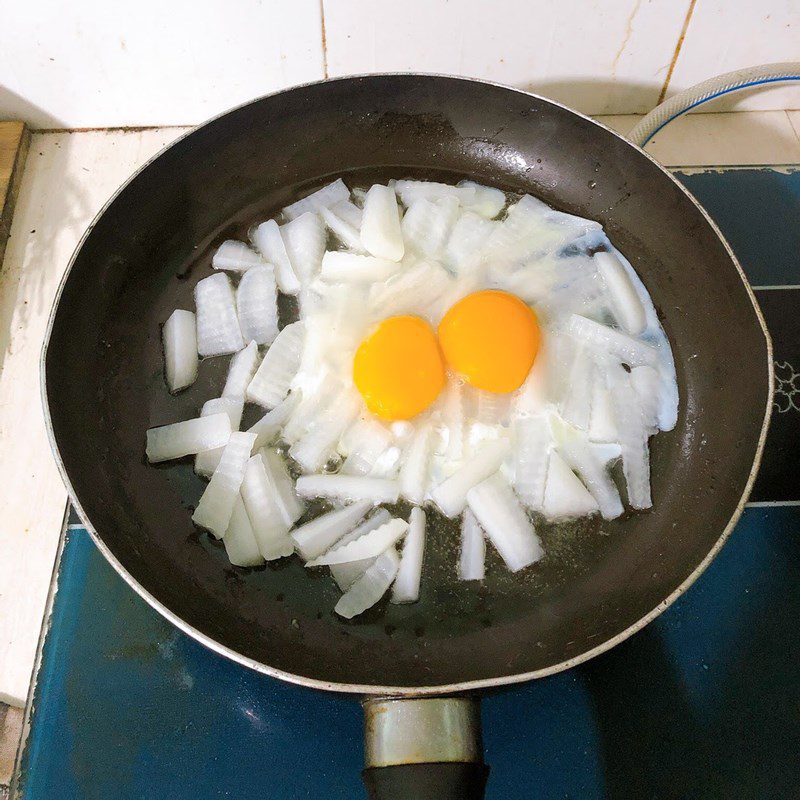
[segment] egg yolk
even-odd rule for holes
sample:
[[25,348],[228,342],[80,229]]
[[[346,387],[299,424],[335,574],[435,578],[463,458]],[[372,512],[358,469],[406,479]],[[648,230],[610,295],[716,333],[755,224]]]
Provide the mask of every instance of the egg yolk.
[[355,355],[353,369],[354,382],[372,413],[386,420],[408,420],[426,409],[438,396],[445,384],[445,371],[439,346],[434,331],[423,319],[413,316],[397,316],[385,319],[360,345]]
[[474,387],[496,393],[509,393],[520,387],[528,375],[540,346],[541,334],[536,316],[529,306],[512,294],[494,290],[483,290],[468,295],[451,307],[440,322],[438,333],[442,351],[450,367]]

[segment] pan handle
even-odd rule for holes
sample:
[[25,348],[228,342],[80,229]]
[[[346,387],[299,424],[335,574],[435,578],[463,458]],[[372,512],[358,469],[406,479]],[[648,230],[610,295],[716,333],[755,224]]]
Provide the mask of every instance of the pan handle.
[[365,767],[362,776],[370,800],[482,800],[490,767],[484,764],[480,722],[480,703],[478,697],[460,697],[424,698],[374,698],[364,701],[365,729]]

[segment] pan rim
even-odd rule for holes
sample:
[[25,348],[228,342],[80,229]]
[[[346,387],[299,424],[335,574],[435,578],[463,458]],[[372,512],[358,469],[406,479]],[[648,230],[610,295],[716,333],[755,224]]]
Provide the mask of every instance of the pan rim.
[[[136,170],[105,202],[81,236],[58,286],[49,315],[39,362],[40,394],[48,439],[54,459],[69,497],[94,543],[108,562],[129,586],[149,605],[177,628],[212,651],[250,669],[291,684],[319,690],[359,695],[384,695],[402,697],[418,697],[469,692],[526,682],[553,675],[581,664],[613,648],[643,628],[667,609],[694,584],[722,548],[742,514],[760,466],[771,416],[774,388],[773,346],[764,317],[751,286],[735,254],[717,225],[697,199],[680,183],[668,169],[642,148],[608,126],[559,102],[525,90],[488,80],[429,72],[384,72],[355,74],[311,81],[275,91],[234,106],[192,128],[163,147]],[[97,532],[83,509],[68,475],[55,436],[48,400],[46,362],[52,331],[63,292],[78,255],[98,221],[120,194],[151,164],[174,145],[224,116],[269,98],[318,85],[356,80],[382,79],[387,77],[434,78],[485,85],[521,94],[564,110],[606,131],[644,156],[675,184],[697,209],[723,245],[738,274],[753,307],[766,343],[768,388],[764,416],[752,466],[737,506],[716,542],[698,565],[665,599],[634,623],[597,646],[571,658],[541,669],[507,675],[449,683],[418,686],[344,683],[313,678],[277,668],[243,655],[198,630],[173,612],[139,583],[111,551]]]

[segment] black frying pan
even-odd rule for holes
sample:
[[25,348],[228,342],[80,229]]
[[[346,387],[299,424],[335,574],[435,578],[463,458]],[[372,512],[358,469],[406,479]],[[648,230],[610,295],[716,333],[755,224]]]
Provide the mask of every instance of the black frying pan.
[[[83,239],[60,290],[43,358],[46,400],[54,447],[73,500],[103,553],[135,590],[175,624],[215,650],[257,670],[304,685],[371,695],[423,696],[462,692],[539,677],[570,667],[617,644],[657,615],[691,584],[724,542],[741,511],[759,460],[771,396],[770,346],[763,320],[734,256],[707,215],[669,173],[625,139],[585,117],[531,94],[470,80],[422,75],[376,75],[311,84],[267,97],[225,114],[182,138],[143,168],[102,211]],[[560,209],[599,221],[641,275],[656,305],[674,350],[681,398],[677,428],[652,442],[653,510],[601,525],[595,522],[541,528],[547,555],[542,563],[514,577],[492,562],[482,588],[455,580],[456,536],[447,526],[429,540],[421,600],[412,606],[381,605],[350,623],[331,614],[338,592],[330,578],[307,571],[293,558],[254,571],[232,568],[220,546],[193,528],[189,512],[203,489],[188,463],[153,469],[144,462],[144,430],[198,414],[202,401],[218,394],[228,359],[205,360],[196,385],[170,398],[163,384],[159,326],[175,307],[192,308],[192,286],[210,271],[210,254],[224,238],[244,235],[249,225],[339,175],[353,187],[402,176],[455,181],[467,177],[509,190],[531,192]],[[398,761],[458,761],[442,752],[430,757],[417,752]],[[399,763],[378,748],[370,764]]]

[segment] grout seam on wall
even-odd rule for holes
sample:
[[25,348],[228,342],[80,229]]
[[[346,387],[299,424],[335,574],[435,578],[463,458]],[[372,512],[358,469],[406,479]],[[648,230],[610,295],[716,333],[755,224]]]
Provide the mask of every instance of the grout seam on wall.
[[664,83],[658,98],[657,104],[662,103],[666,96],[672,76],[684,42],[697,0],[690,0],[689,4],[683,24],[665,79]]
[[324,0],[319,0],[320,10],[321,32],[322,59],[323,61],[323,76],[325,80],[329,77],[328,67],[327,46],[326,32],[325,15]]
[[128,126],[112,126],[108,127],[104,126],[91,127],[63,128],[32,128],[29,126],[30,133],[41,134],[64,133],[112,132],[129,133],[134,133],[158,130],[180,129],[196,127],[197,123],[188,123],[184,125],[174,124],[164,125]]

